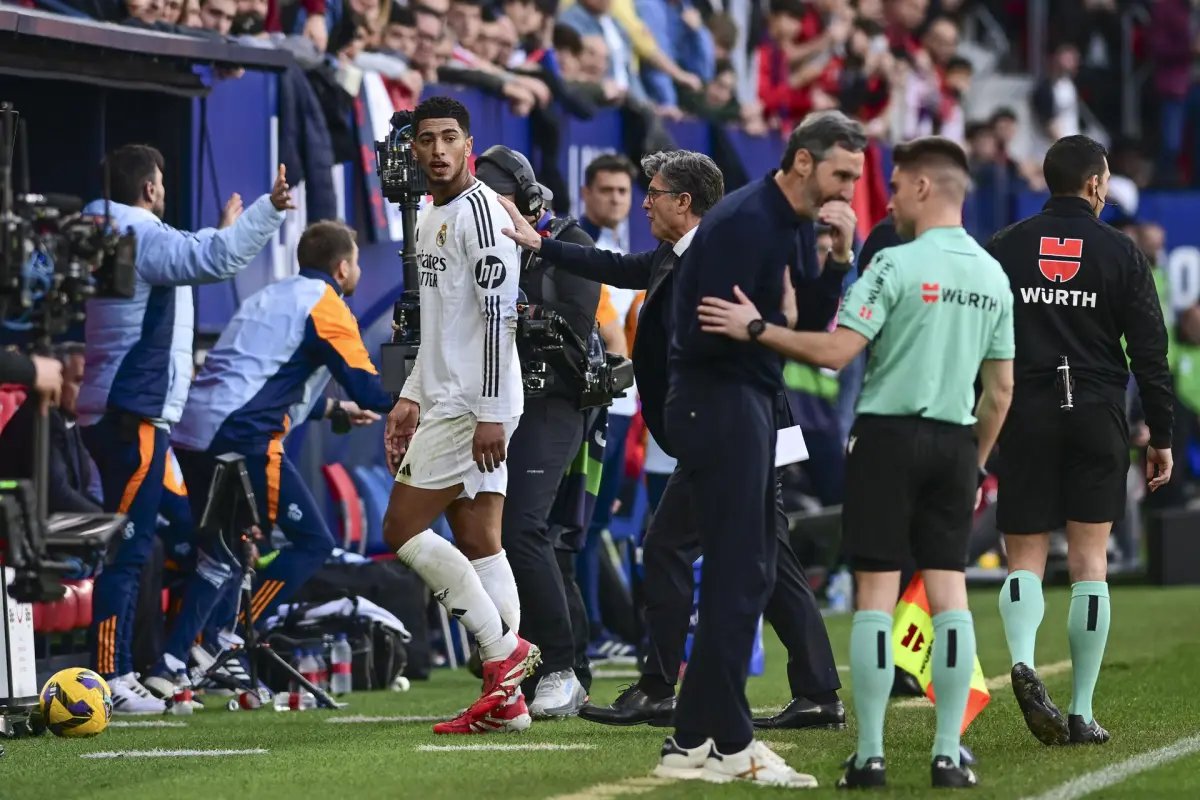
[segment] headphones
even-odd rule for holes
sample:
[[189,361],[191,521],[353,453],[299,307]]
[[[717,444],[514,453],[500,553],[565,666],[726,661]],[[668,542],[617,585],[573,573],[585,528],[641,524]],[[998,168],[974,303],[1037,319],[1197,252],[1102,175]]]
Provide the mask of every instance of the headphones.
[[525,216],[540,217],[544,206],[543,195],[527,159],[504,145],[494,145],[476,159],[476,168],[480,162],[490,162],[503,171],[513,176],[517,182],[517,189],[515,193],[515,204],[520,212]]

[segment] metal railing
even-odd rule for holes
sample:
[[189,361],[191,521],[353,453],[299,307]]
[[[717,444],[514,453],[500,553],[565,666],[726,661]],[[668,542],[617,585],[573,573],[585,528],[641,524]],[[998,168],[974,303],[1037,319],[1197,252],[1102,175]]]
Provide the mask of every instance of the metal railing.
[[1121,70],[1121,125],[1123,135],[1136,139],[1141,137],[1142,129],[1141,120],[1142,92],[1152,73],[1152,66],[1148,63],[1138,66],[1135,61],[1134,44],[1134,30],[1136,26],[1149,24],[1150,18],[1149,12],[1144,6],[1136,5],[1123,10],[1120,17],[1121,37],[1120,66]]

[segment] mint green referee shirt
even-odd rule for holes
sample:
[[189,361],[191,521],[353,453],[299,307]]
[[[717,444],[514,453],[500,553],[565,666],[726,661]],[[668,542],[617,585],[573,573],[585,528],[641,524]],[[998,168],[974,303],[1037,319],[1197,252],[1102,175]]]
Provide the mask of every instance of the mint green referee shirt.
[[998,263],[961,227],[940,227],[927,230],[912,242],[880,251],[844,299],[837,323],[866,337],[871,343],[863,387],[855,408],[858,414],[914,416],[961,425],[974,425],[975,381],[982,361],[1014,358],[1013,297],[1006,274]]

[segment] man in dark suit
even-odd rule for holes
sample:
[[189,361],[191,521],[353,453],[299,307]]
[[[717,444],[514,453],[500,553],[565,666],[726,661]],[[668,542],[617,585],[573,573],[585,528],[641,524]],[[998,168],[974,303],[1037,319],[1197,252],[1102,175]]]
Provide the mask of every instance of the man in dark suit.
[[[745,687],[756,626],[774,588],[777,547],[776,429],[785,423],[776,403],[784,388],[782,358],[755,343],[768,323],[793,329],[798,321],[798,305],[790,300],[796,283],[794,237],[812,234],[815,221],[827,224],[832,231],[832,261],[850,265],[856,219],[849,202],[862,171],[867,140],[861,124],[834,110],[811,114],[792,132],[778,170],[723,198],[704,219],[675,275],[672,298],[674,318],[668,364],[668,389],[664,413],[665,428],[679,458],[676,472],[691,509],[705,555],[700,590],[698,627],[674,718],[675,734],[664,742],[656,777],[808,788],[818,785],[815,778],[797,772],[755,737]],[[705,297],[747,297],[764,315],[746,329],[747,341],[720,340],[702,329],[696,308]]]
[[[644,204],[653,235],[663,243],[653,251],[630,256],[542,239],[517,216],[507,235],[563,269],[618,287],[647,290],[634,343],[633,360],[646,426],[669,455],[673,448],[666,438],[662,417],[666,394],[666,362],[671,330],[671,296],[674,267],[690,244],[701,219],[723,194],[722,174],[709,157],[685,150],[648,155],[641,164],[651,181]],[[610,706],[584,706],[580,717],[603,724],[670,726],[675,705],[675,687],[682,662],[694,589],[693,564],[701,553],[697,527],[678,478],[671,477],[644,540],[645,612],[649,644],[643,675]],[[789,543],[787,521],[778,497],[776,533],[780,543],[777,586],[765,613],[789,653],[788,676],[794,700],[779,716],[756,722],[765,727],[843,727],[846,715],[837,695],[840,684],[823,619],[802,567]],[[797,262],[797,274],[805,275],[802,305],[805,329],[823,329],[836,311],[842,278],[850,264],[830,268],[828,279],[818,278],[819,270],[804,273]],[[805,261],[815,261],[815,236],[799,239],[797,247]]]
[[[100,502],[89,493],[92,474],[90,459],[75,421],[75,408],[84,370],[84,345],[71,343],[59,346],[57,354],[62,365],[62,384],[60,405],[48,411],[50,454],[47,493],[48,513],[102,513]],[[33,435],[35,417],[39,410],[42,399],[32,392],[0,434],[0,450],[6,454],[0,461],[0,478],[27,479],[32,476],[34,444]]]

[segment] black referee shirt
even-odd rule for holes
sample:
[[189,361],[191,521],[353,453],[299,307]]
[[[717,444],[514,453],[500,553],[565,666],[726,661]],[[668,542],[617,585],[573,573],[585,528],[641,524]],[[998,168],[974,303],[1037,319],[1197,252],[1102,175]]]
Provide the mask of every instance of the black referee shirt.
[[1151,270],[1144,256],[1129,237],[1094,217],[1087,201],[1077,197],[1051,197],[1042,212],[997,233],[985,247],[1005,268],[1013,292],[1016,350],[1014,373],[1016,394],[1054,387],[1059,358],[1066,355],[1074,381],[1077,402],[1102,401],[1123,406],[1130,366],[1136,377],[1153,448],[1170,448],[1173,425],[1173,388],[1167,360],[1167,334]]

